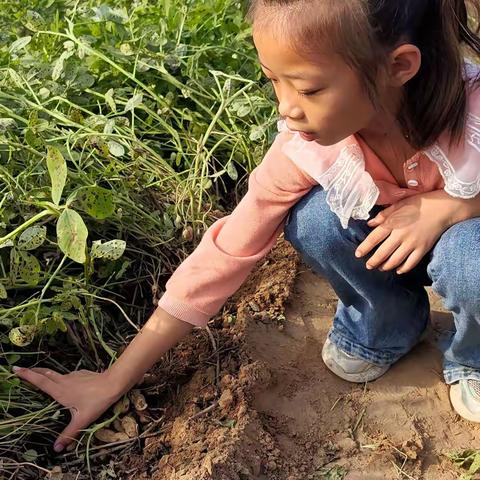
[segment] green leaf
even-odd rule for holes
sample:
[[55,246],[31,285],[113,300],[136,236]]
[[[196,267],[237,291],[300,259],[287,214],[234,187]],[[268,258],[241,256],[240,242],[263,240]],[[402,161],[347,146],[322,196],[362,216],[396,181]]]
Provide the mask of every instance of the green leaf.
[[44,324],[46,332],[47,333],[52,336],[56,334],[58,330],[58,326],[56,322],[53,318],[48,318],[45,322]]
[[33,226],[28,228],[20,235],[17,246],[21,250],[33,250],[37,248],[43,244],[46,238],[46,226]]
[[57,236],[58,246],[65,255],[76,262],[83,264],[86,260],[86,242],[88,235],[88,231],[82,218],[76,211],[69,209],[65,209],[62,213],[57,223]]
[[471,465],[469,469],[469,473],[471,474],[475,474],[480,472],[480,452],[476,454]]
[[13,241],[9,239],[9,240],[6,241],[0,244],[0,249],[13,246],[14,245]]
[[7,354],[9,355],[5,355],[4,357],[9,365],[16,365],[21,359],[21,355],[17,354]]
[[40,264],[36,257],[26,252],[20,251],[20,260],[19,267],[18,271],[21,278],[23,280],[29,285],[34,286],[38,284],[40,279],[40,273],[41,269]]
[[19,325],[22,326],[27,326],[25,325],[31,326],[36,324],[36,311],[32,309],[26,311],[20,319],[19,321]]
[[112,89],[110,89],[106,92],[105,97],[106,102],[109,106],[112,111],[112,112],[116,113],[117,111],[116,103],[115,102],[113,98],[114,91],[113,87]]
[[12,344],[20,347],[24,347],[28,345],[34,340],[35,334],[37,330],[36,326],[32,325],[27,325],[14,328],[9,332],[9,338]]
[[129,111],[133,110],[142,103],[143,99],[143,95],[141,94],[136,94],[126,103],[125,110],[125,111]]
[[25,140],[29,146],[33,148],[34,149],[38,149],[43,146],[44,142],[41,136],[35,132],[33,128],[27,128],[25,131]]
[[96,186],[88,187],[83,189],[78,193],[77,200],[79,203],[79,208],[87,213],[92,217],[96,219],[101,220],[108,218],[113,215],[115,208],[113,193],[111,190]]
[[10,53],[14,53],[24,48],[31,42],[32,38],[31,36],[26,36],[19,38],[11,44],[9,49]]
[[28,10],[25,17],[25,25],[29,30],[33,31],[37,31],[41,29],[45,26],[45,21],[41,15],[37,12],[32,10]]
[[108,143],[108,147],[111,154],[116,157],[121,157],[125,154],[125,150],[123,146],[120,144],[114,141],[109,141]]
[[5,287],[1,282],[0,285],[0,299],[7,299],[8,296],[7,291]]
[[11,283],[15,283],[18,275],[18,270],[20,262],[20,259],[19,252],[16,248],[12,248],[10,251],[10,270],[9,274],[10,280]]
[[52,312],[52,318],[56,324],[57,327],[60,331],[65,332],[67,331],[67,327],[64,321],[64,313],[58,310],[56,310]]
[[238,117],[242,118],[250,114],[251,112],[251,107],[248,105],[242,105],[238,108],[237,113]]
[[102,241],[94,241],[92,244],[91,254],[92,258],[104,258],[110,260],[116,260],[120,258],[123,254],[125,250],[126,246],[126,242],[122,240],[113,240],[102,244]]
[[28,449],[30,450],[25,451],[22,456],[25,461],[30,462],[35,462],[37,459],[38,455],[37,451],[33,449]]
[[66,60],[72,56],[74,52],[70,51],[66,50],[68,51],[64,51],[56,61],[53,68],[52,75],[52,79],[53,81],[57,81],[60,77],[64,69],[65,60]]
[[265,128],[261,126],[256,126],[251,129],[251,131],[249,137],[250,140],[256,142],[254,141],[258,141],[264,137],[265,133]]
[[48,147],[47,160],[47,165],[52,185],[52,196],[53,202],[57,205],[59,204],[66,181],[67,175],[67,166],[64,157],[58,149],[54,147]]
[[233,162],[231,160],[227,165],[226,167],[227,173],[232,180],[236,181],[238,178],[238,173],[236,168]]

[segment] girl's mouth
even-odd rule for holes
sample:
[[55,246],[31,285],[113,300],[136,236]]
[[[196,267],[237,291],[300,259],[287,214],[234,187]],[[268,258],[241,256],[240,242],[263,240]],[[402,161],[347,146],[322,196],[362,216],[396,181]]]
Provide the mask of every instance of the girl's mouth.
[[311,142],[315,140],[316,138],[315,134],[312,133],[300,132],[299,133],[302,139],[308,142]]

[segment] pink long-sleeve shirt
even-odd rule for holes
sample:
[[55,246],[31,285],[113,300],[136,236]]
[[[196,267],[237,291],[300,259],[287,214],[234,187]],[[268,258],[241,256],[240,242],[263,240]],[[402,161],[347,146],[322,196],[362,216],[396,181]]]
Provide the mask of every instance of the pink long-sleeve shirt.
[[[319,182],[304,171],[282,151],[282,146],[291,139],[292,133],[283,132],[278,135],[259,166],[250,174],[247,193],[230,215],[217,221],[208,229],[198,247],[178,268],[167,283],[165,293],[159,301],[159,306],[177,318],[197,326],[205,326],[209,319],[219,311],[225,302],[243,283],[257,262],[271,250],[283,228],[290,209]],[[443,188],[444,182],[437,166],[429,160],[425,154],[419,154],[404,163],[405,178],[410,188],[401,188],[386,166],[359,138],[353,137],[348,141],[355,142],[361,147],[365,157],[365,169],[372,177],[379,190],[379,195],[376,203],[381,205],[392,204],[406,197]]]
[[[332,211],[337,214],[345,229],[350,218],[367,219],[373,205],[390,205],[410,196],[441,189],[453,197],[472,198],[480,194],[480,90],[474,82],[468,92],[468,108],[464,142],[453,144],[447,134],[442,135],[434,145],[417,153],[403,164],[404,179],[409,188],[401,188],[387,167],[359,136],[354,135],[333,146],[323,147],[316,143],[302,141],[300,136],[289,131],[285,124],[279,123],[279,133],[261,163],[250,175],[248,192],[230,215],[217,221],[208,229],[198,247],[178,268],[167,283],[166,291],[159,301],[159,306],[178,319],[199,326],[205,326],[210,318],[219,312],[224,303],[243,283],[257,262],[271,250],[283,228],[290,209],[316,185],[321,185],[327,192],[327,201]],[[465,79],[476,79],[480,72],[479,66],[466,61],[465,66]]]

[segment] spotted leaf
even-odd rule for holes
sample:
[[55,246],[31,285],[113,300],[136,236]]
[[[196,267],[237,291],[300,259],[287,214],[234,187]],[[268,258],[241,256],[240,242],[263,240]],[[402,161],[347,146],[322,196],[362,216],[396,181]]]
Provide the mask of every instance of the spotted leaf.
[[33,250],[37,248],[43,244],[46,238],[46,226],[33,226],[28,228],[20,235],[17,246],[21,250]]
[[28,284],[34,286],[38,284],[40,279],[40,273],[41,269],[40,264],[36,257],[24,251],[20,251],[19,256],[20,260],[18,268],[18,272],[22,280],[23,280]]
[[9,338],[12,344],[20,347],[24,347],[30,344],[34,339],[37,328],[33,325],[25,325],[19,327],[13,328],[9,333]]
[[99,258],[111,260],[116,260],[120,258],[123,254],[125,250],[126,246],[126,242],[122,240],[113,240],[102,244],[102,241],[94,241],[92,245],[91,254],[92,258]]
[[98,186],[94,186],[92,187],[86,187],[79,192],[77,196],[77,200],[79,204],[79,208],[84,211],[97,220],[102,220],[110,217],[115,212],[115,205],[112,191]]
[[54,147],[48,147],[47,160],[47,164],[52,186],[52,196],[53,202],[57,205],[59,204],[66,181],[67,175],[67,166],[64,157],[58,149]]
[[76,211],[69,209],[65,209],[62,213],[57,223],[57,236],[58,246],[65,255],[76,262],[83,264],[86,260],[86,255],[85,251],[86,247],[86,242],[88,235],[88,230],[82,218]]

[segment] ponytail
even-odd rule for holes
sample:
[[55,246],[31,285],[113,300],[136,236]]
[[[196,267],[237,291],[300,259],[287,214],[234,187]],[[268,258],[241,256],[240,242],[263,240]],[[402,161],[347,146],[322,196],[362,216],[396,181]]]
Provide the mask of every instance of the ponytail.
[[[480,17],[480,1],[476,0],[467,1],[461,0],[403,0],[404,7],[396,7],[404,12],[405,27],[402,33],[419,48],[422,54],[422,65],[417,75],[405,85],[404,102],[399,116],[399,120],[412,146],[421,149],[432,145],[446,130],[450,135],[451,143],[461,142],[464,136],[467,108],[467,86],[475,87],[478,79],[466,79],[465,61],[464,56],[469,54],[480,55],[480,40],[477,27],[474,31],[469,24],[470,19],[478,24]],[[381,14],[383,9],[379,9],[380,19],[386,29],[394,17],[382,18]],[[400,39],[391,37],[387,40],[392,48]],[[383,4],[391,2],[386,1],[370,0],[370,3]]]

